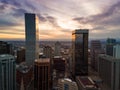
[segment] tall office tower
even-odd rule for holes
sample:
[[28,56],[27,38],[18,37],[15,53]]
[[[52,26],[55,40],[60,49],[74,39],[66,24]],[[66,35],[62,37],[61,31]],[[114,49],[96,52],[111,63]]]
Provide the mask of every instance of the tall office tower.
[[98,64],[99,68],[98,69],[99,75],[107,86],[108,86],[109,89],[106,90],[120,90],[120,59],[117,59],[111,56],[104,54],[100,54],[99,56],[99,60]]
[[31,14],[27,13],[25,15],[25,25],[26,39],[26,63],[29,65],[33,65],[34,64],[34,60],[39,58],[39,36],[38,27],[39,29],[38,24],[38,18],[35,14]]
[[116,40],[111,38],[108,38],[106,42],[106,54],[112,56],[113,56],[113,47],[116,43]]
[[72,57],[73,69],[72,73],[74,78],[76,76],[88,75],[88,29],[78,29],[72,32],[72,50],[73,48]]
[[61,56],[61,43],[57,41],[55,44],[55,50],[54,55],[57,56]]
[[12,45],[6,42],[2,41],[0,41],[0,54],[13,54],[12,47]]
[[34,90],[50,90],[50,59],[48,58],[43,58],[41,59],[35,60],[34,67]]
[[43,54],[46,56],[44,57],[51,58],[53,57],[53,51],[51,47],[49,46],[44,46],[43,50]]
[[19,64],[20,64],[20,63],[25,61],[25,48],[22,48],[21,46],[21,48],[17,50],[17,58],[16,63]]
[[120,59],[120,45],[118,44],[114,46],[113,47],[113,57],[117,59]]
[[4,54],[0,55],[0,90],[16,90],[16,71],[15,58],[11,55],[7,54]]
[[98,57],[97,59],[98,55],[99,54],[103,54],[105,52],[102,50],[102,46],[100,40],[92,40],[91,43],[90,51],[91,63],[92,68],[97,71],[98,69]]

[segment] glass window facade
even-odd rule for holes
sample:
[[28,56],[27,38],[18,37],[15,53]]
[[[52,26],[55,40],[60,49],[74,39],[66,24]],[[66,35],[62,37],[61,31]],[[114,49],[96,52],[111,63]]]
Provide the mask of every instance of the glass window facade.
[[73,68],[73,72],[75,76],[83,75],[87,75],[88,73],[88,30],[74,30],[76,31],[72,33],[72,38],[73,36],[72,41],[72,47],[73,51],[72,54]]

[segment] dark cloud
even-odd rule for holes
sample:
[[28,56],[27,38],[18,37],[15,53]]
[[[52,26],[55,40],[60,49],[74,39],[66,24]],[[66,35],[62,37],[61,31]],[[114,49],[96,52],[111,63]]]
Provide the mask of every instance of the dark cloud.
[[1,0],[0,2],[1,2],[5,4],[9,4],[19,7],[23,6],[21,4],[21,3],[16,0]]
[[28,13],[28,11],[24,9],[20,8],[18,9],[14,9],[14,13],[12,15],[16,17],[22,16],[26,13]]
[[43,15],[39,14],[36,15],[38,16],[41,23],[46,22],[47,21],[45,17]]
[[1,19],[0,20],[0,27],[4,27],[13,26],[20,25],[18,23],[5,20]]
[[50,21],[51,25],[53,25],[55,27],[59,27],[58,22],[57,24],[56,18],[55,18],[51,16],[47,16],[46,18],[49,23]]

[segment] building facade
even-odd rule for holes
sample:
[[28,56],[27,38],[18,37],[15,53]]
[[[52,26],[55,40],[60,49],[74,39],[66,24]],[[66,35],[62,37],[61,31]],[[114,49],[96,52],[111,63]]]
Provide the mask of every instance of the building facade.
[[98,69],[98,55],[100,54],[104,54],[104,49],[103,51],[102,46],[100,40],[93,40],[91,41],[90,50],[90,57],[91,61],[90,59],[91,62],[90,62],[93,69],[97,71]]
[[98,67],[100,67],[98,69],[99,75],[102,79],[105,84],[111,89],[109,90],[120,90],[120,59],[117,59],[111,56],[103,54],[100,54],[99,57]]
[[72,72],[73,76],[77,76],[81,75],[79,76],[84,75],[88,75],[88,29],[78,29],[72,32],[72,63],[73,65],[72,70],[73,68]]
[[26,61],[28,65],[33,65],[34,64],[34,60],[39,58],[39,30],[38,32],[39,26],[38,18],[35,14],[31,14],[27,13],[25,15],[25,25],[26,39]]
[[0,41],[0,54],[13,54],[12,47],[12,45],[6,42],[2,41]]
[[33,80],[33,67],[29,67],[28,64],[27,66],[25,62],[20,63],[18,66],[17,64],[16,73],[16,78],[17,88],[15,89],[20,90],[21,90],[23,89],[21,88],[25,88],[22,90],[29,90],[33,90],[34,88],[34,84],[31,83],[35,82]]
[[22,62],[25,62],[25,48],[21,48],[17,50],[17,58],[16,63],[19,64]]
[[113,47],[116,43],[116,40],[111,38],[108,38],[106,42],[106,54],[112,56],[113,56]]
[[34,67],[34,90],[50,90],[50,59],[48,58],[43,58],[45,59],[41,59],[35,60]]
[[0,54],[0,90],[16,90],[16,71],[15,58],[11,55],[6,54],[2,54],[1,56]]
[[113,57],[117,59],[120,59],[120,45],[118,44],[114,46],[113,47]]
[[52,58],[53,56],[53,51],[51,47],[49,46],[44,46],[43,50],[43,54],[44,54],[46,58]]
[[61,56],[61,43],[57,41],[56,43],[55,41],[55,47],[54,56]]

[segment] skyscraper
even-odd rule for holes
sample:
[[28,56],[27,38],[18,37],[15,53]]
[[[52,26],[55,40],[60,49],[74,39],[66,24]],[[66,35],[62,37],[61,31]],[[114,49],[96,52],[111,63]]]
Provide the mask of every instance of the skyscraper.
[[60,51],[61,53],[61,43],[57,41],[55,44],[55,50],[54,55],[56,56],[60,56],[61,55]]
[[0,54],[13,54],[12,47],[12,45],[6,42],[2,41],[0,41]]
[[84,75],[88,75],[88,29],[78,29],[72,32],[72,50],[73,48],[72,57],[73,68],[72,72],[73,76],[79,76],[80,74],[80,76]]
[[16,73],[15,58],[11,55],[5,54],[1,54],[3,55],[0,55],[0,90],[16,90]]
[[103,48],[102,50],[102,46],[100,40],[92,40],[91,42],[90,53],[91,58],[90,62],[91,60],[91,65],[93,69],[97,71],[98,69],[98,55],[104,53]]
[[42,59],[35,60],[34,67],[34,90],[50,90],[50,59],[48,58],[40,58]]
[[26,13],[25,16],[25,25],[26,39],[26,61],[28,65],[33,65],[34,61],[34,60],[39,58],[39,37],[38,26],[39,28],[38,23],[38,17],[34,14],[30,14]]
[[113,47],[116,43],[116,40],[112,38],[108,38],[106,44],[106,54],[112,56],[113,56]]
[[118,44],[114,46],[113,47],[113,57],[117,59],[120,59],[120,45]]
[[44,57],[51,58],[53,57],[53,52],[52,47],[48,46],[44,46],[43,50],[43,54],[46,56]]
[[104,54],[100,54],[98,58],[99,58],[98,63],[98,71],[99,75],[102,79],[106,85],[108,88],[109,86],[109,90],[120,90],[120,59],[117,59],[109,55]]

